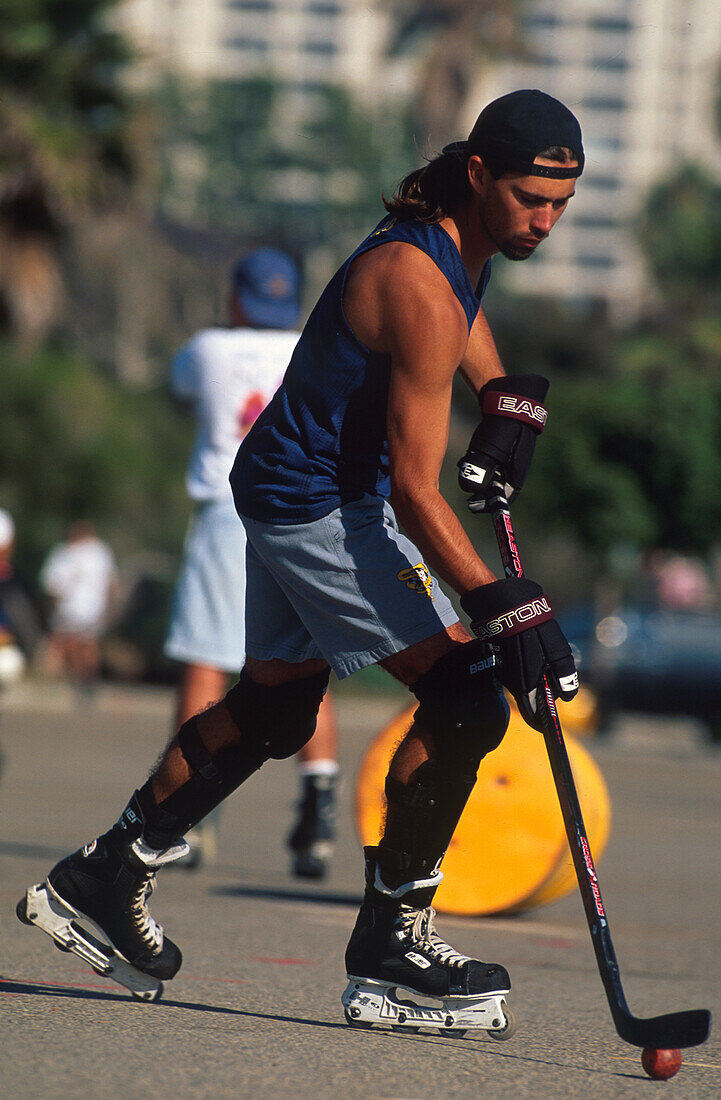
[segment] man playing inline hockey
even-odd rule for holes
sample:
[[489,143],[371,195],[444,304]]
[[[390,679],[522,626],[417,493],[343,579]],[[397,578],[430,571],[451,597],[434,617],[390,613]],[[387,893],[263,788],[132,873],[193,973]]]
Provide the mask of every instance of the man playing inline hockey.
[[[515,491],[524,483],[544,415],[545,380],[533,375],[505,376],[480,304],[495,252],[517,261],[530,256],[564,211],[583,168],[582,136],[576,119],[560,102],[536,90],[522,90],[496,100],[482,112],[466,142],[456,143],[403,181],[384,219],[328,283],[303,331],[282,385],[243,443],[230,480],[247,533],[246,666],[223,701],[184,724],[151,777],[132,797],[117,825],[86,848],[60,862],[20,905],[20,917],[31,920],[40,901],[52,911],[37,922],[54,936],[52,920],[74,912],[94,921],[142,976],[173,977],[181,963],[180,952],[149,915],[146,900],[154,870],[183,850],[182,834],[268,760],[292,755],[311,737],[331,667],[340,678],[375,662],[409,687],[419,701],[412,727],[393,757],[386,783],[388,815],[380,845],[366,850],[366,893],[345,955],[349,984],[343,998],[349,1022],[404,1021],[394,990],[438,998],[442,1009],[413,1009],[413,1024],[510,1030],[505,1000],[511,982],[505,967],[460,955],[434,930],[432,902],[442,859],[472,787],[480,760],[501,742],[509,716],[501,685],[512,691],[526,717],[535,716],[535,690],[545,666],[557,696],[572,698],[578,684],[570,649],[539,586],[528,580],[498,580],[479,557],[437,485],[448,438],[453,377],[458,370],[481,401],[481,420],[461,467],[461,485],[477,495],[497,471]],[[461,595],[462,607],[495,648],[463,628],[429,568]]]

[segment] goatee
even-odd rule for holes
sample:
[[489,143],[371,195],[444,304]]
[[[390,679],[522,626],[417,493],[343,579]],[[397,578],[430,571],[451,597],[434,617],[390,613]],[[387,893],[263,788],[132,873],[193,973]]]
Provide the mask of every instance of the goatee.
[[503,256],[512,261],[521,261],[526,260],[532,256],[535,251],[535,247],[531,249],[520,249],[508,241],[500,246],[500,251]]

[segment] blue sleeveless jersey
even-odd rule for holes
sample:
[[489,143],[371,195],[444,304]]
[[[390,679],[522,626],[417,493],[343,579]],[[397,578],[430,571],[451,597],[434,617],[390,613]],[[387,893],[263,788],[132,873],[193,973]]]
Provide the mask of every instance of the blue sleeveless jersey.
[[260,521],[285,524],[309,522],[366,493],[388,498],[390,490],[386,418],[391,356],[371,351],[355,337],[341,305],[348,267],[356,257],[384,243],[395,241],[410,243],[428,254],[442,271],[464,309],[470,331],[490,275],[490,261],[485,265],[477,294],[472,287],[455,244],[443,228],[411,220],[399,222],[387,216],[337,271],[318,301],[302,333],[281,386],[241,444],[230,478],[236,506],[241,514]]

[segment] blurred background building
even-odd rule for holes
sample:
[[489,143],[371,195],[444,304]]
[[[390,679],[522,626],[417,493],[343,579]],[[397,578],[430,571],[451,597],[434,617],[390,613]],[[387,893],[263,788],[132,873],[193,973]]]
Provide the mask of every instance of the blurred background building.
[[[201,5],[183,0],[123,0],[113,15],[114,24],[132,43],[137,55],[127,75],[129,86],[155,96],[169,123],[158,151],[161,179],[158,212],[168,227],[191,223],[239,238],[271,239],[297,254],[306,272],[307,299],[310,304],[340,257],[377,212],[382,179],[406,170],[405,148],[399,158],[394,147],[409,140],[399,135],[406,105],[412,97],[416,68],[404,57],[388,58],[396,24],[388,6],[339,0],[209,0]],[[222,242],[213,255],[224,260]],[[364,213],[373,202],[376,209],[366,218]]]
[[576,110],[583,128],[587,160],[582,186],[547,246],[527,265],[516,265],[509,273],[509,282],[518,291],[605,302],[615,317],[626,320],[638,313],[650,290],[645,264],[633,228],[652,184],[686,161],[698,162],[718,177],[721,173],[721,150],[717,127],[719,59],[721,55],[721,6],[714,0],[568,0],[560,5],[551,0],[525,0],[521,24],[526,58],[498,65],[484,77],[476,103],[517,87],[530,86],[549,90]]
[[318,85],[343,84],[362,99],[374,100],[386,93],[384,54],[389,31],[389,17],[382,4],[359,4],[349,0],[206,0],[202,4],[189,0],[124,0],[117,23],[131,36],[139,51],[138,77],[151,84],[158,77],[159,66],[181,75],[200,80],[229,80],[272,74],[298,93],[313,91]]
[[[470,127],[482,103],[517,86],[542,87],[571,105],[578,112],[585,135],[588,162],[582,188],[549,244],[529,263],[511,268],[505,276],[510,287],[522,294],[541,294],[606,306],[614,319],[626,321],[636,315],[652,293],[642,252],[631,230],[652,184],[683,161],[694,161],[721,175],[721,154],[716,123],[717,71],[721,49],[721,6],[714,0],[569,0],[561,6],[550,0],[526,0],[515,7],[519,21],[510,55],[478,64],[459,117],[464,130]],[[314,95],[320,87],[341,86],[367,105],[410,100],[429,62],[430,39],[443,25],[442,11],[454,8],[452,3],[358,4],[350,0],[209,0],[201,5],[187,0],[127,0],[121,7],[121,24],[141,53],[134,78],[145,84],[157,82],[163,71],[196,80],[246,80],[252,76],[271,76],[285,87],[272,121],[282,141],[293,141],[301,123],[319,107]],[[469,4],[478,26],[494,5]],[[428,143],[432,152],[448,137],[441,124]],[[295,173],[294,185],[299,192],[315,183]],[[399,39],[399,15],[405,8],[405,24]],[[336,188],[349,184],[347,175],[335,180]]]

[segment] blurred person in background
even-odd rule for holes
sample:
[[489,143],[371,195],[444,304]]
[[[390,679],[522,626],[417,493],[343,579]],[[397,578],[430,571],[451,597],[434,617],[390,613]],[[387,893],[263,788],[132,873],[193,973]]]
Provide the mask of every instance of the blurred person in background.
[[17,577],[14,564],[15,550],[15,522],[7,510],[0,508],[0,689],[9,687],[20,679],[32,658],[41,634],[39,617],[25,588]]
[[107,543],[98,537],[93,525],[84,519],[69,524],[65,541],[52,548],[41,568],[39,579],[41,588],[50,601],[49,624],[50,629],[46,657],[46,666],[51,675],[68,677],[84,692],[90,691],[98,683],[101,667],[100,640],[108,626],[113,602],[117,594],[117,575],[114,555]]
[[[191,403],[198,428],[187,472],[187,489],[195,509],[186,540],[171,611],[164,653],[181,664],[175,729],[225,695],[230,674],[238,674],[245,661],[245,532],[233,502],[228,476],[239,445],[280,384],[299,337],[299,275],[292,258],[273,248],[258,248],[239,260],[232,269],[227,326],[202,329],[177,354],[171,366],[170,385],[175,397]],[[334,839],[335,791],[338,777],[336,725],[332,701],[326,696],[313,738],[298,754],[301,787],[298,819],[289,837],[293,871],[297,876],[322,877],[326,871]],[[216,858],[218,818],[216,810],[185,836],[191,851],[179,864],[188,868]]]
[[714,597],[711,577],[704,563],[698,558],[684,554],[658,552],[655,565],[656,592],[659,605],[667,610],[686,611],[706,611],[711,609]]

